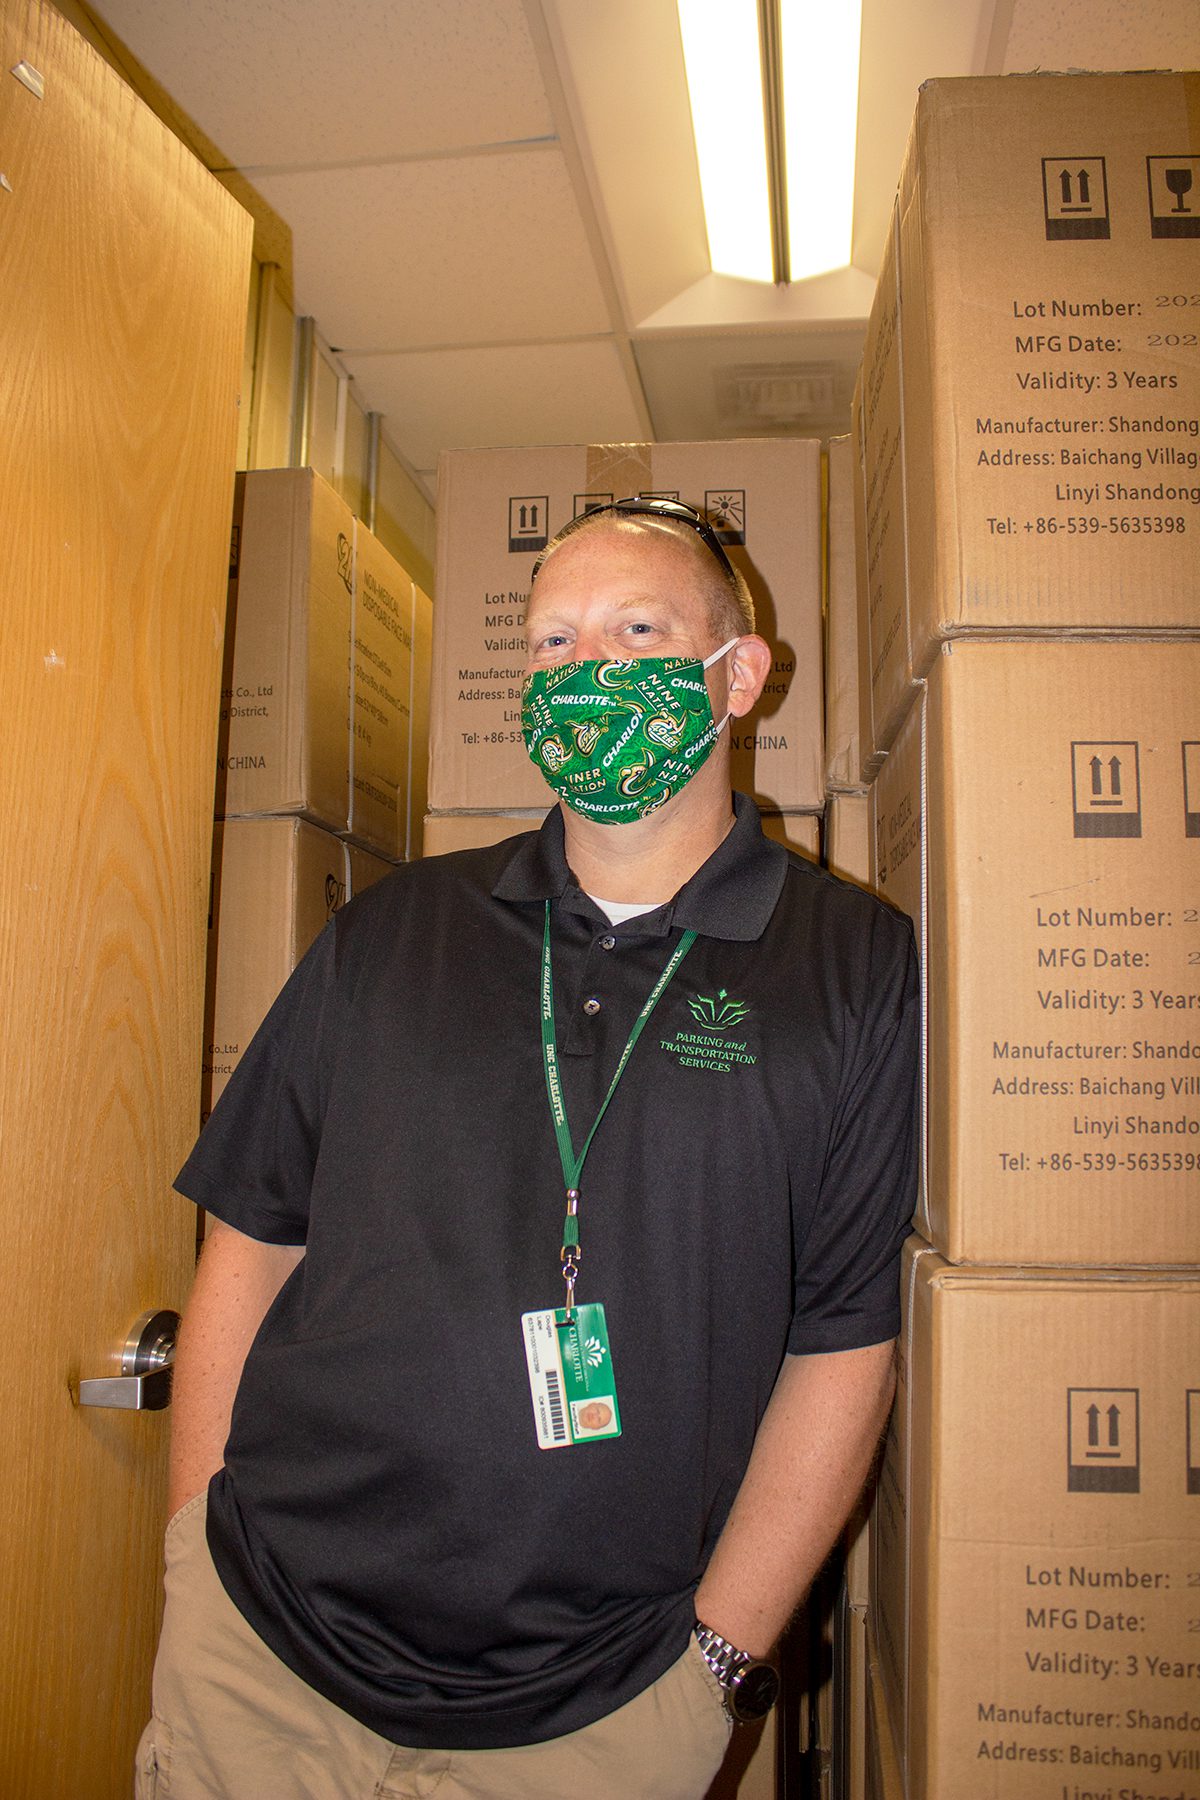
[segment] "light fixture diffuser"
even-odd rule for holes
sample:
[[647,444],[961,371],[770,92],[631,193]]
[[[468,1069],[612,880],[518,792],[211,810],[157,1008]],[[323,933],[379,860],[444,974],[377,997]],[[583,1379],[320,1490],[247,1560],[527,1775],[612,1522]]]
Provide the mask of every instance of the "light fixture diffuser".
[[773,268],[756,0],[677,0],[712,269],[717,273],[770,282]]
[[821,6],[810,0],[782,0],[782,76],[786,140],[787,198],[790,274],[793,281],[849,265],[851,258],[861,25],[861,0],[828,0]]
[[848,266],[851,256],[862,0],[719,0],[677,0],[712,269],[717,273],[780,284]]

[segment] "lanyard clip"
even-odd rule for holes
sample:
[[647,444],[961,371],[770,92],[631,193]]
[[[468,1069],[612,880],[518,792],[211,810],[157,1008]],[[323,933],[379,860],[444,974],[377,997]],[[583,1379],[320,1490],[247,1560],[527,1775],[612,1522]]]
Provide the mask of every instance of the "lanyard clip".
[[561,1323],[568,1326],[572,1321],[574,1302],[574,1292],[582,1254],[581,1247],[577,1243],[569,1246],[565,1244],[560,1253],[562,1272],[566,1287],[565,1317]]

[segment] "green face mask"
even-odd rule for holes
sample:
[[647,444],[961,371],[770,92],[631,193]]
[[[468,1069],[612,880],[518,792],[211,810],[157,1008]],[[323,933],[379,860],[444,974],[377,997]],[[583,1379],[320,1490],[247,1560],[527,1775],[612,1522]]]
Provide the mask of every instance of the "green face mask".
[[613,824],[636,821],[666,803],[704,763],[727,719],[714,721],[703,672],[740,641],[734,637],[707,659],[646,657],[641,659],[573,661],[532,672],[525,680],[522,709],[523,733],[530,758],[558,797],[582,816]]

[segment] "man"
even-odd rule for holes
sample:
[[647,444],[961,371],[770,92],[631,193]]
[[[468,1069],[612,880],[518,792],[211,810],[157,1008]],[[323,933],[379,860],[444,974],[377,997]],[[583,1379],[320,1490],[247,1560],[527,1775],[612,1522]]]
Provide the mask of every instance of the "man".
[[174,1800],[430,1795],[442,1800],[695,1800],[707,1790],[735,1716],[760,1714],[773,1699],[772,1646],[823,1560],[860,1488],[891,1397],[899,1248],[912,1207],[916,1007],[912,934],[899,916],[764,839],[751,804],[730,798],[728,721],[751,710],[772,662],[740,583],[707,525],[685,506],[634,500],[605,509],[559,534],[535,569],[527,615],[526,742],[562,798],[540,833],[402,868],[338,914],[283,992],[180,1176],[180,1189],[215,1215],[177,1355],[166,1613],[141,1782],[168,1767]]

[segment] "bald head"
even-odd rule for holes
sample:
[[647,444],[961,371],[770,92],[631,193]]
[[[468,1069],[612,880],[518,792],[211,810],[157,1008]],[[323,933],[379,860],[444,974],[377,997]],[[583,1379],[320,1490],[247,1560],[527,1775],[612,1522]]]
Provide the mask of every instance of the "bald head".
[[611,507],[598,507],[572,521],[555,536],[534,566],[534,580],[564,542],[599,533],[619,534],[628,545],[644,534],[654,534],[655,538],[669,537],[683,547],[694,567],[698,594],[702,597],[714,642],[755,632],[754,605],[744,577],[730,564],[724,568],[694,529],[683,521],[623,513]]

